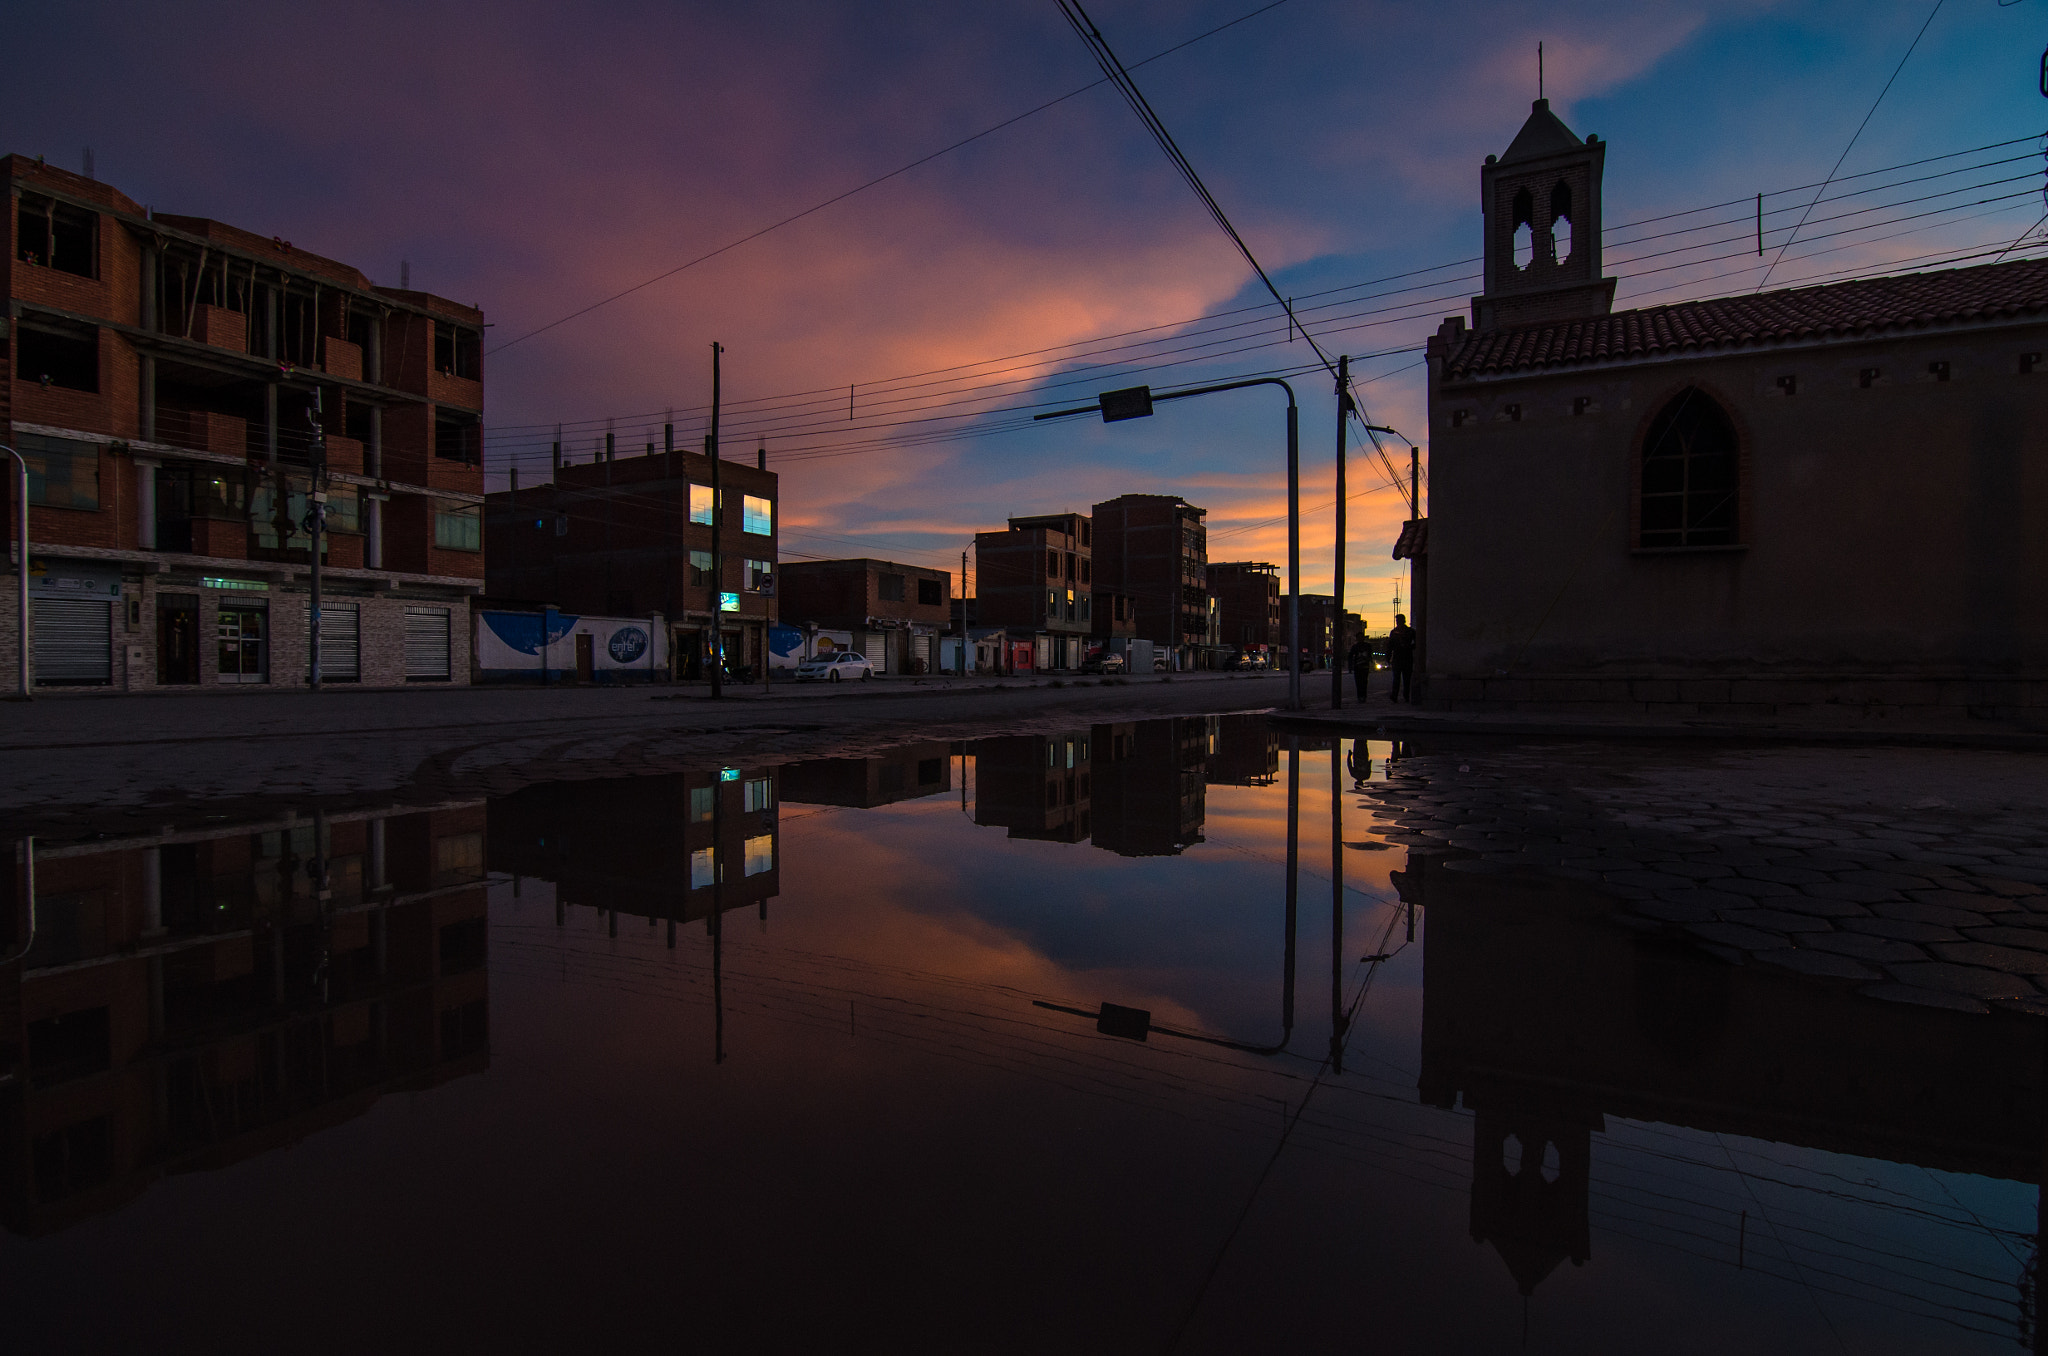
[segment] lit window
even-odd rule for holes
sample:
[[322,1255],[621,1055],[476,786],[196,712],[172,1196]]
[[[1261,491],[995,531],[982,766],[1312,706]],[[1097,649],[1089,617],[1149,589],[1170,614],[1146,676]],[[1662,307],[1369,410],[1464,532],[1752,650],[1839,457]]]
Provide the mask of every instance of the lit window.
[[710,525],[713,521],[713,493],[710,486],[694,484],[689,484],[689,521],[694,524]]
[[743,532],[759,535],[771,535],[773,531],[771,500],[746,494],[743,498]]
[[774,835],[766,834],[749,838],[744,842],[745,856],[744,875],[750,877],[774,869]]
[[774,593],[774,566],[772,562],[752,559],[745,561],[746,588],[750,591],[762,593]]
[[692,787],[689,794],[690,808],[690,822],[710,822],[714,816],[716,786]]
[[692,851],[690,855],[690,888],[694,890],[708,887],[714,884],[716,874],[715,849],[708,847]]
[[774,804],[772,779],[760,778],[746,781],[744,785],[744,809],[749,812],[762,811],[772,808]]
[[690,571],[690,584],[694,586],[705,586],[711,582],[713,561],[710,552],[693,550],[688,553],[688,560]]

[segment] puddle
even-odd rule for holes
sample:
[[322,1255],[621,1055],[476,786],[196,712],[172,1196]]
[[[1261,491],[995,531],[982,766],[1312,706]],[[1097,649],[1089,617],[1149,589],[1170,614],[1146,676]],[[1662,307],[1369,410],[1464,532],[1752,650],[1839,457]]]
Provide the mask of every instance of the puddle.
[[652,1345],[982,1350],[1889,1351],[2031,1350],[2043,1032],[2036,1018],[1877,1002],[1824,978],[1725,960],[1667,934],[1616,924],[1612,898],[1568,879],[1451,869],[1461,854],[1411,858],[1384,806],[1391,744],[1288,740],[1254,717],[1148,721],[665,777],[563,783],[386,817],[281,805],[277,818],[38,848],[27,964],[0,968],[0,1265],[11,1279],[10,1349],[268,1349],[295,1350],[629,1349]]

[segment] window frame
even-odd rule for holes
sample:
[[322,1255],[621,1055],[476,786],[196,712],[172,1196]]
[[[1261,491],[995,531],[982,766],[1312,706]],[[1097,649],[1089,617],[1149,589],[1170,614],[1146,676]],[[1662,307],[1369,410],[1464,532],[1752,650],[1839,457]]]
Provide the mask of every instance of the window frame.
[[[1674,383],[1650,401],[1630,443],[1631,495],[1627,548],[1632,555],[1690,554],[1746,551],[1749,546],[1752,437],[1733,400],[1723,390],[1710,382],[1694,380]],[[1730,540],[1644,543],[1645,472],[1650,435],[1662,418],[1690,390],[1711,401],[1734,438],[1733,471],[1733,526]],[[1691,531],[1682,524],[1685,509],[1681,506],[1681,535]],[[1655,528],[1660,533],[1671,529]]]
[[[29,465],[29,506],[83,512],[98,512],[102,506],[100,467],[101,444],[84,440],[55,438],[44,435],[24,433],[17,435],[15,447]],[[41,472],[36,469],[39,458],[46,459],[54,455],[66,463],[67,498],[60,503],[49,498],[49,463],[45,459]],[[74,496],[79,480],[78,467],[90,460],[91,503],[78,502]]]
[[742,493],[742,532],[760,536],[772,536],[774,532],[774,504],[771,498]]
[[[434,525],[434,545],[436,549],[480,553],[483,549],[482,509],[476,505],[460,505],[450,509],[436,505],[433,511]],[[473,545],[461,544],[448,540],[448,534],[444,535],[444,525],[459,521],[473,524]]]
[[690,482],[688,486],[688,523],[709,526],[714,524],[715,505],[712,489],[709,485]]

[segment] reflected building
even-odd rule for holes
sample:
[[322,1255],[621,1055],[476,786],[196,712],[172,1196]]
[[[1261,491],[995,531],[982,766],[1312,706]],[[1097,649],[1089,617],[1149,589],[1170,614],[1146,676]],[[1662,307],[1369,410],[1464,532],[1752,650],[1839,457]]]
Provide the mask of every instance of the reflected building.
[[0,899],[7,963],[0,967],[0,1220],[19,1234],[48,1234],[140,1195],[160,1174],[220,1168],[363,1113],[385,1092],[422,1089],[486,1067],[488,1057],[483,805],[469,803],[409,814],[291,817],[238,827],[77,845],[19,850]]
[[1094,778],[1092,841],[1094,845],[1127,857],[1173,856],[1201,840],[1205,816],[1205,763],[1216,717],[1189,717],[1093,726],[1092,735]]
[[780,769],[781,796],[788,803],[868,808],[952,791],[952,744],[929,742],[895,748],[877,757],[812,759],[786,765]]
[[1265,719],[1258,717],[1224,716],[1212,718],[1215,727],[1205,759],[1204,776],[1207,784],[1247,787],[1272,786],[1277,779],[1281,738]]
[[975,758],[975,823],[1005,829],[1009,838],[1077,843],[1087,841],[1092,831],[1093,764],[1090,731],[1050,736],[1006,736],[976,741],[969,747]]
[[673,923],[699,920],[751,904],[762,911],[779,893],[780,771],[777,767],[713,769],[620,781],[555,782],[529,787],[491,802],[489,846],[493,869],[554,882],[558,906],[587,905],[614,914],[622,912]]
[[1872,1000],[1846,986],[1763,965],[1733,966],[1680,942],[1615,926],[1610,901],[1567,883],[1447,870],[1445,858],[1418,856],[1392,878],[1404,901],[1430,909],[1424,968],[1420,1098],[1447,1110],[1461,1102],[1474,1115],[1470,1234],[1498,1251],[1525,1295],[1562,1263],[1589,1260],[1588,1202],[1594,1140],[1609,1115],[2023,1183],[2042,1181],[2044,1024],[2012,1012],[1986,1015]]

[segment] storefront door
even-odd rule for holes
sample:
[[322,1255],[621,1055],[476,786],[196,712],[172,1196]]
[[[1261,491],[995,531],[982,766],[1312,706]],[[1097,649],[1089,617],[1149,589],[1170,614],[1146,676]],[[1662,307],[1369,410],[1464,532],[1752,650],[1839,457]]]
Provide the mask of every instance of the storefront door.
[[159,619],[158,648],[159,668],[158,681],[162,684],[196,684],[200,682],[199,596],[195,594],[159,594],[157,600]]
[[221,606],[218,614],[219,680],[224,683],[262,683],[267,681],[268,655],[267,613],[255,608]]

